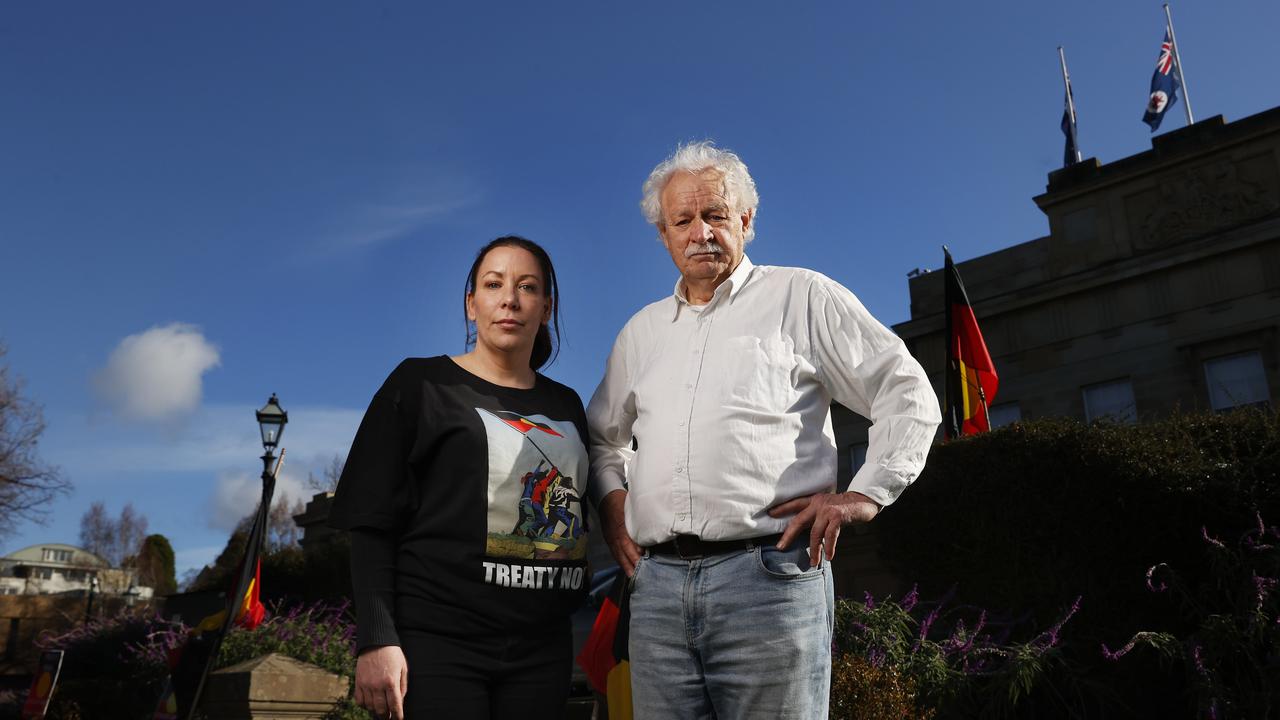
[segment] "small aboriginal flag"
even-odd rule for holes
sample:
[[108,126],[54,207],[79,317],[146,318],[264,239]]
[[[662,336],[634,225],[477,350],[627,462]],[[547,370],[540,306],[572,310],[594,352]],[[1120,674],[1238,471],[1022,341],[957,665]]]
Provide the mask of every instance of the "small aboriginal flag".
[[62,650],[50,650],[42,653],[38,671],[34,678],[25,703],[22,708],[20,716],[23,720],[42,720],[45,716],[59,676],[64,653]]
[[537,429],[545,433],[558,437],[563,437],[561,434],[546,424],[537,422],[524,417],[516,413],[508,411],[489,411],[494,415],[504,422],[523,434],[528,434],[530,430]]
[[612,720],[633,720],[628,644],[630,615],[629,610],[630,579],[619,569],[611,589],[602,603],[592,629],[576,661],[585,672],[594,690],[607,698],[608,717]]
[[944,435],[947,440],[990,430],[988,409],[998,390],[998,377],[960,277],[948,252],[945,248],[945,307],[947,348],[945,376]]

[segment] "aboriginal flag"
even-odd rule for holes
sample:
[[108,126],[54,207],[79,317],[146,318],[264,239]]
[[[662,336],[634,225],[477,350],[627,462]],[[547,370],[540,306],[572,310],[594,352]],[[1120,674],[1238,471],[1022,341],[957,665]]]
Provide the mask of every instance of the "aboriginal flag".
[[528,434],[531,430],[536,429],[548,434],[558,437],[563,437],[560,433],[555,430],[545,423],[540,423],[513,412],[507,411],[489,411],[503,422],[504,422],[523,434]]
[[215,661],[223,640],[234,625],[250,630],[256,628],[265,618],[265,608],[260,600],[261,570],[261,555],[265,542],[269,512],[278,471],[283,462],[283,450],[274,471],[264,477],[262,496],[247,537],[244,554],[230,580],[226,608],[204,618],[191,630],[185,643],[171,652],[168,659],[170,672],[151,720],[188,720],[195,715],[205,683]]
[[629,605],[630,579],[619,569],[611,589],[602,603],[591,632],[575,661],[584,670],[593,689],[607,699],[608,717],[612,720],[633,720],[629,661]]
[[944,435],[947,440],[990,430],[988,409],[997,392],[998,378],[962,282],[948,251],[944,247],[945,259],[945,308],[947,349],[946,354]]

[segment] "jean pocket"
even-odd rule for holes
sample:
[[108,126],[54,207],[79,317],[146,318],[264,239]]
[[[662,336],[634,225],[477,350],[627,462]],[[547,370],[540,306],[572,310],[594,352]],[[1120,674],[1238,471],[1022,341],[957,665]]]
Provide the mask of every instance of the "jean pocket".
[[632,575],[628,580],[629,586],[628,590],[632,594],[636,593],[638,583],[643,565],[646,564],[648,557],[643,553],[634,566]]
[[799,580],[822,577],[822,565],[814,566],[810,564],[808,546],[797,545],[784,551],[773,547],[756,547],[756,551],[758,568],[768,577],[786,580]]

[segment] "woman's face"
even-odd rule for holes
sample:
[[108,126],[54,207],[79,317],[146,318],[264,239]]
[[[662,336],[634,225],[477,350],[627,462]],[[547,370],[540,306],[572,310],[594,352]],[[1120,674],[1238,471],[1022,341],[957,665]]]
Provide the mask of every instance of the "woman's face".
[[537,258],[525,249],[512,246],[499,246],[489,251],[482,260],[477,271],[473,293],[466,297],[467,318],[476,323],[477,349],[482,345],[490,350],[506,353],[531,352],[538,328],[549,320],[553,309]]

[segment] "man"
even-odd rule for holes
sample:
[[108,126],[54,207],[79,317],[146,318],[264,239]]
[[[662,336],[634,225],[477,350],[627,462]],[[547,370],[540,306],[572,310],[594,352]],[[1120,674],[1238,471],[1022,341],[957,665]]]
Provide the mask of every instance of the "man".
[[[753,236],[758,197],[747,168],[736,155],[705,142],[682,146],[654,170],[645,184],[642,207],[681,274],[673,294],[640,310],[621,330],[588,411],[594,496],[600,510],[605,538],[620,566],[632,577],[630,655],[636,718],[826,718],[834,599],[829,566],[842,525],[868,522],[919,474],[941,416],[925,374],[896,336],[872,318],[848,290],[818,273],[794,268],[755,266],[743,253]],[[828,414],[833,399],[873,420],[866,460],[845,493],[833,493],[838,458]]]

